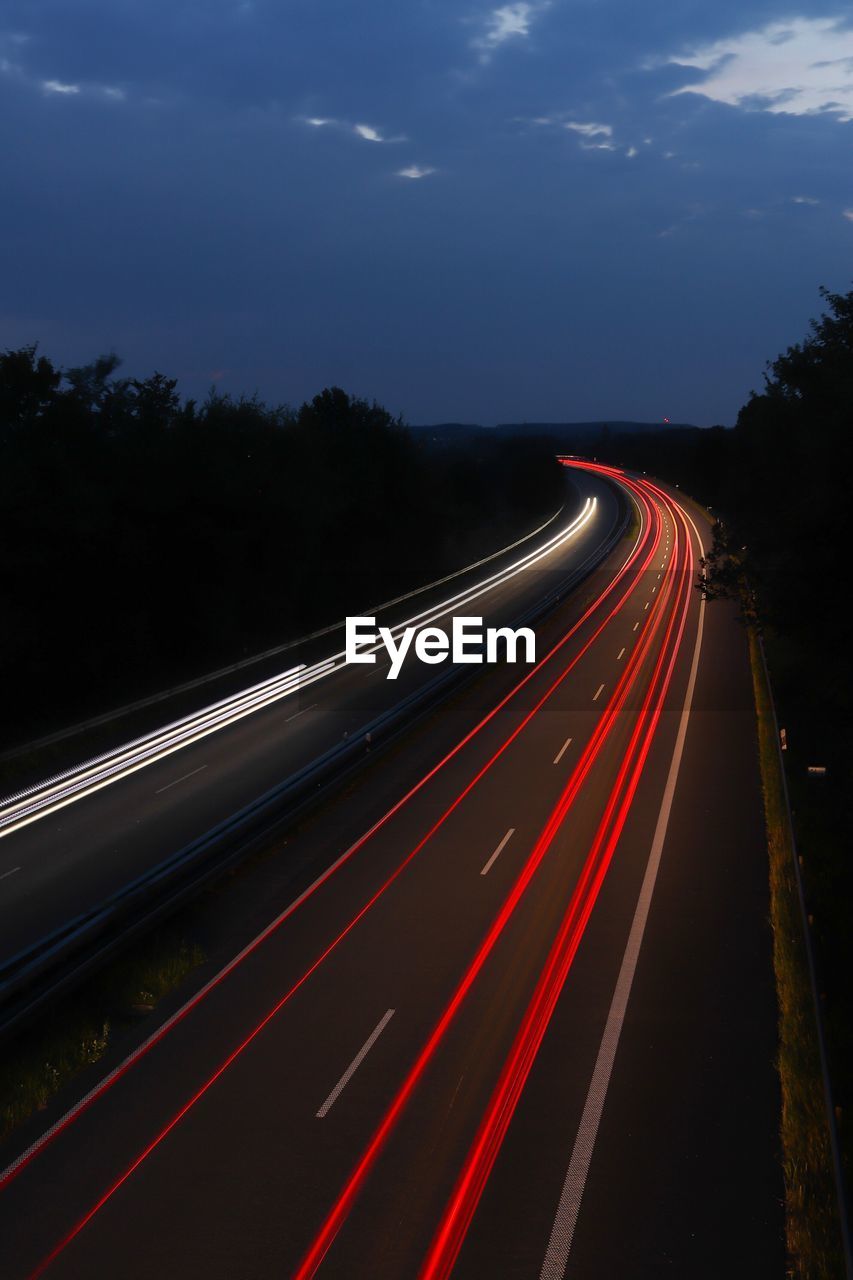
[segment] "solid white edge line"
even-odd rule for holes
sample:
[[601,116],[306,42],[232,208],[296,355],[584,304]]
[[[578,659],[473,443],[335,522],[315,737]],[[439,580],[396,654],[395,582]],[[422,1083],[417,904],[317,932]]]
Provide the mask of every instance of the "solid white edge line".
[[18,866],[10,869],[0,874],[0,881],[20,871],[22,867]]
[[[540,1274],[540,1280],[564,1280],[588,1173],[633,981],[660,864],[689,722],[698,669],[704,625],[705,598],[700,600],[698,627],[690,673],[673,754],[648,862],[576,1138]],[[695,525],[692,521],[701,549],[702,543]]]
[[324,1118],[352,1077],[394,1014],[395,1009],[388,1009],[355,1057],[328,1096],[316,1114],[316,1118]]
[[[96,1083],[40,1135],[0,1170],[0,1184],[49,1143],[53,1136],[71,1122],[99,1095],[107,1089],[156,1043],[160,1040],[197,1005],[201,1004],[210,992],[223,981],[255,950],[326,881],[331,878],[348,859],[354,850],[368,840],[399,806],[395,805],[390,808],[350,845],[266,926],[146,1038],[126,1055],[124,1059]],[[640,525],[633,545],[627,554],[624,564],[628,563],[641,539],[644,523],[640,510]],[[540,669],[555,654],[553,650],[540,660],[532,671]]]
[[572,741],[572,737],[568,737],[555,758],[552,764],[557,765]]
[[[257,707],[250,707],[241,714],[221,717],[224,722],[201,730],[184,741],[175,742],[150,756],[122,766],[115,766],[95,782],[83,781],[94,772],[92,765],[126,757],[133,743],[101,758],[96,762],[89,762],[27,790],[24,794],[5,798],[0,816],[0,839],[65,806],[145,767],[156,759],[161,758],[252,712]],[[586,526],[597,510],[598,499],[588,497],[581,511],[567,527],[540,547],[472,587],[392,628],[394,634],[400,633],[407,625],[418,623],[421,628],[452,612],[454,604],[466,606],[496,585],[501,586],[521,572],[560,549]],[[305,676],[313,676],[311,683],[336,667],[337,660],[346,656],[344,650],[321,663],[304,671],[280,696],[269,699],[275,702],[303,684]],[[70,784],[63,798],[57,801],[51,797],[64,780]],[[160,730],[139,741],[143,743],[165,735],[168,730]],[[225,706],[242,698],[242,693],[213,706]],[[15,821],[16,812],[27,805],[31,806],[24,815]],[[196,722],[201,722],[209,709],[195,713]],[[39,796],[40,785],[48,789]],[[71,780],[76,776],[81,779],[76,785]],[[267,681],[254,688],[262,688]]]
[[504,836],[480,872],[480,876],[485,876],[501,853],[516,830],[515,828],[510,828]]

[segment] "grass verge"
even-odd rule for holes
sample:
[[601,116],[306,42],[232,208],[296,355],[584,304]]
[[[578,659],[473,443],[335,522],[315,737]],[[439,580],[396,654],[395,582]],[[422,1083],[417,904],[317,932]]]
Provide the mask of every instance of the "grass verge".
[[144,940],[66,1000],[61,1007],[25,1031],[5,1049],[0,1067],[0,1143],[39,1110],[44,1110],[52,1098],[81,1071],[99,1061],[130,1026],[137,1025],[139,1017],[151,1011],[162,998],[174,991],[205,958],[201,948],[166,928]]
[[816,1023],[794,865],[795,849],[789,820],[776,737],[772,698],[755,628],[749,628],[749,643],[758,728],[759,750],[769,854],[771,917],[775,973],[779,1006],[779,1071],[782,1101],[781,1134],[786,1201],[786,1240],[790,1262],[789,1274],[799,1280],[836,1280],[844,1275],[836,1193],[825,1104]]

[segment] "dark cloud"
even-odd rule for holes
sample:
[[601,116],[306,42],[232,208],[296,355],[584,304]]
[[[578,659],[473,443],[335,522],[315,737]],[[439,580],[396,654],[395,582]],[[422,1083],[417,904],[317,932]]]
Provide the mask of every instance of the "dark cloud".
[[[527,35],[515,34],[480,54],[492,7],[437,0],[360,6],[329,0],[180,3],[13,0],[4,6],[0,48],[0,124],[5,188],[0,223],[8,265],[0,314],[0,345],[40,340],[57,359],[73,362],[114,346],[133,371],[178,373],[188,393],[210,384],[293,402],[334,380],[413,419],[634,416],[730,421],[769,357],[798,337],[818,305],[817,284],[847,288],[853,228],[842,212],[853,205],[846,169],[852,126],[821,115],[774,114],[674,91],[706,75],[665,59],[791,16],[772,4],[637,4],[558,0],[531,8]],[[358,123],[376,131],[381,144],[355,132]],[[310,126],[306,118],[334,120],[335,127]],[[403,181],[400,170],[433,173]]]

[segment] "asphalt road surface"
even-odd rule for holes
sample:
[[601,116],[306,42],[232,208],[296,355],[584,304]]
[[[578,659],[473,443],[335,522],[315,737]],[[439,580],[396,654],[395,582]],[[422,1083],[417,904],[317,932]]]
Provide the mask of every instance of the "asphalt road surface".
[[[780,1277],[784,1275],[773,993],[761,800],[745,635],[725,606],[703,604],[694,586],[702,529],[668,492],[642,479],[621,477],[640,513],[639,528],[583,593],[542,627],[539,666],[490,675],[435,726],[435,758],[421,740],[416,782],[404,751],[371,771],[354,795],[307,828],[303,883],[291,904],[268,912],[263,932],[200,987],[110,1075],[67,1091],[63,1105],[17,1138],[0,1179],[0,1273],[5,1277],[399,1277]],[[360,836],[351,822],[370,818]]]
[[[387,680],[388,660],[382,652],[376,665],[346,665],[340,657],[328,672],[323,661],[339,652],[340,635],[328,640],[329,649],[307,671],[284,680],[266,679],[253,698],[243,699],[250,713],[237,718],[231,708],[241,700],[230,698],[225,722],[204,736],[194,732],[179,750],[155,751],[149,763],[137,768],[136,754],[104,784],[97,777],[65,804],[53,802],[54,793],[69,784],[43,788],[0,807],[0,965],[101,903],[349,737],[363,737],[366,725],[436,677],[438,668],[409,659],[396,680]],[[451,615],[440,603],[462,597],[452,612],[484,617],[485,626],[509,625],[594,556],[621,518],[614,490],[597,476],[580,476],[581,504],[552,521],[536,538],[422,596],[403,601],[395,612],[395,621],[422,614],[419,626],[434,617],[446,628]],[[577,519],[587,500],[596,504],[588,519]]]

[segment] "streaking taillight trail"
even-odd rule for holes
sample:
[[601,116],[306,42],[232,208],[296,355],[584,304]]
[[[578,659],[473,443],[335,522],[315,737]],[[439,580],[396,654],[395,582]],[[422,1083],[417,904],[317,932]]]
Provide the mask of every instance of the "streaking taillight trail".
[[[139,1047],[0,1174],[0,1192],[52,1142],[91,1107],[184,1020],[245,961],[272,937],[293,914],[309,900],[490,724],[547,665],[554,661],[574,636],[601,609],[640,560],[637,582],[656,556],[659,538],[652,533],[652,508],[644,496],[638,493],[642,526],[627,557],[611,581],[551,649],[510,691],[394,804],[367,831],[338,857],[308,888]],[[382,886],[270,1012],[274,1016],[379,898],[467,795],[546,702],[582,655],[578,653],[557,677],[544,695],[444,813]],[[636,587],[630,582],[597,631],[596,636],[619,611]],[[269,1021],[267,1016],[228,1061],[245,1048]],[[216,1071],[202,1093],[221,1073]]]
[[[597,725],[531,853],[469,967],[326,1218],[295,1274],[295,1280],[308,1280],[316,1274],[340,1230],[352,1210],[367,1179],[430,1063],[552,844],[582,786],[627,701],[666,616],[667,607],[675,589],[680,542],[676,528],[671,571],[666,575],[665,586],[654,606],[639,641]],[[634,744],[642,731],[661,668],[667,657],[677,614],[672,611],[650,686],[605,812],[604,823],[618,800],[621,781],[630,761]],[[606,864],[595,881],[596,845],[590,851],[576,892],[583,895],[588,904],[580,930],[581,934],[606,870]],[[686,580],[692,555],[687,538],[685,569]],[[689,601],[689,592],[684,598],[684,617]],[[656,552],[660,537],[660,528],[653,547]],[[661,704],[667,688],[660,695]]]
[[[431,781],[476,738],[565,647],[581,628],[603,607],[644,553],[646,557],[638,570],[640,576],[651,564],[658,545],[647,545],[652,537],[651,511],[645,498],[640,498],[640,529],[633,546],[613,578],[581,616],[534,667],[472,728],[361,836],[235,957],[226,964],[189,1000],[95,1087],[0,1173],[0,1193],[48,1146],[145,1057],[252,955],[361,850]],[[514,737],[526,726],[571,669],[571,663],[553,683],[546,694],[516,728]],[[411,854],[419,852],[464,796],[460,794]],[[502,754],[499,749],[464,790],[466,795]],[[606,619],[605,624],[617,613],[634,586],[629,585]],[[393,876],[365,906],[372,906],[397,876]],[[323,955],[327,955],[346,934],[342,932]],[[284,1006],[296,987],[274,1009]],[[363,913],[358,913],[350,924],[355,924]],[[303,976],[314,972],[315,964]]]
[[686,552],[680,605],[673,610],[653,678],[584,867],[513,1044],[421,1270],[420,1280],[446,1280],[452,1271],[563,988],[625,824],[653,740],[673,674],[689,611],[693,558],[686,523],[681,516]]
[[[571,638],[616,594],[615,602],[580,648],[550,682],[547,689],[516,725],[384,882],[249,1033],[161,1129],[31,1274],[40,1276],[165,1139],[330,955],[355,928],[543,707],[610,622],[618,616],[660,554],[662,527],[658,503],[665,500],[661,491],[644,488],[620,473],[619,481],[633,493],[642,514],[641,529],[634,547],[613,580],[548,654],[481,721],[317,881],[311,889],[276,920],[143,1047],[147,1054],[161,1038],[290,916],[296,909],[348,860],[487,725],[549,663],[554,661]],[[356,1199],[362,1185],[422,1073],[525,890],[623,708],[663,623],[674,588],[674,574],[668,573],[646,619],[635,648],[591,738],[521,876],[486,937],[475,960],[418,1058],[369,1146],[334,1205],[297,1274],[301,1278],[314,1274]],[[48,1135],[51,1141],[140,1059],[141,1053],[130,1060]],[[0,1176],[0,1189],[44,1146],[38,1143],[23,1160]],[[607,869],[600,852],[590,855],[602,879]],[[659,670],[669,643],[673,613],[655,670]],[[637,577],[617,593],[617,589],[631,569],[638,568]],[[584,883],[591,884],[595,878],[591,870]],[[634,737],[642,731],[639,720]],[[592,468],[608,474],[607,468]]]

